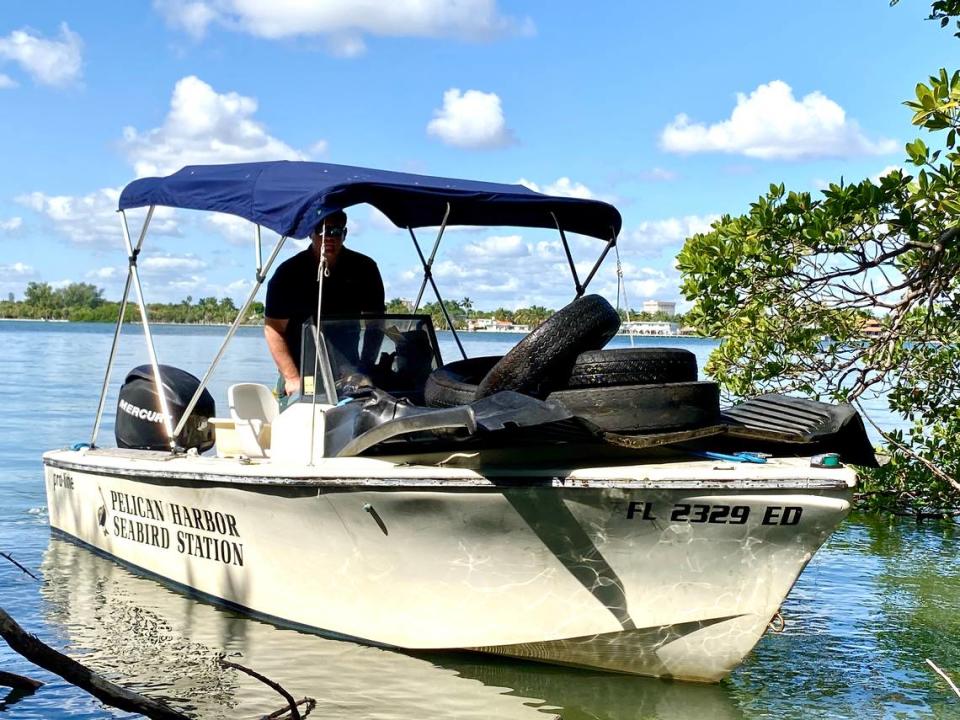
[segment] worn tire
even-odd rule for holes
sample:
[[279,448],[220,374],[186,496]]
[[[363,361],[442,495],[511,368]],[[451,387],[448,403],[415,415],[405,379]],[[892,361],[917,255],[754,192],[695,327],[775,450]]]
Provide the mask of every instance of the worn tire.
[[476,399],[477,383],[501,360],[503,356],[482,356],[451,362],[434,371],[428,376],[424,390],[424,404],[429,407],[444,408],[470,404]]
[[[558,387],[553,391],[622,386],[692,382],[697,380],[697,365],[695,356],[687,350],[663,348],[626,348],[583,352],[579,355],[569,377],[557,383]],[[477,384],[500,360],[502,356],[485,356],[454,361],[435,371],[428,377],[424,392],[424,403],[431,407],[450,407],[468,404],[476,398]]]
[[696,382],[698,372],[696,356],[692,352],[682,349],[645,347],[609,349],[582,352],[578,357],[569,377],[563,387],[570,389],[634,385]]
[[600,295],[587,295],[573,301],[553,315],[524,338],[494,366],[479,383],[475,398],[479,399],[501,391],[515,391],[543,399],[554,389],[561,387],[570,374],[578,355],[587,350],[599,350],[615,335],[620,325],[619,316],[614,308]]
[[557,391],[549,395],[547,399],[560,402],[570,412],[592,422],[603,430],[611,432],[639,432],[689,429],[719,423],[719,386],[713,382],[685,382],[665,384],[619,386]]

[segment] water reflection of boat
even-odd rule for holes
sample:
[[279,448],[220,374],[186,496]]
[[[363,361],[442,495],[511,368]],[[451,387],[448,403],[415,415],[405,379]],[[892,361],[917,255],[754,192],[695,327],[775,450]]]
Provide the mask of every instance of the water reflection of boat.
[[62,633],[73,656],[137,689],[165,698],[203,718],[251,717],[279,708],[278,696],[246,676],[217,667],[218,653],[241,654],[234,659],[277,680],[296,696],[310,695],[318,700],[317,717],[362,718],[378,715],[399,718],[508,718],[542,720],[555,712],[567,720],[579,718],[698,718],[737,718],[741,715],[723,687],[672,683],[632,676],[590,672],[465,653],[408,654],[337,641],[275,627],[173,591],[67,541],[52,538],[42,564],[47,622]]
[[744,716],[724,686],[670,682],[657,679],[589,671],[510,660],[499,662],[485,655],[461,653],[430,656],[432,660],[443,667],[455,670],[461,677],[478,680],[487,686],[510,688],[510,694],[529,704],[534,697],[543,701],[542,710],[553,709],[565,720],[616,720],[641,717],[647,720],[732,720]]
[[459,678],[455,672],[410,655],[282,629],[177,593],[152,580],[137,575],[70,542],[52,538],[42,564],[48,624],[63,631],[70,653],[95,669],[122,680],[133,688],[161,697],[204,718],[256,717],[279,708],[278,695],[250,678],[218,667],[216,659],[221,652],[277,681],[299,698],[305,695],[318,699],[317,717],[362,718],[379,715],[401,718],[437,717],[543,719],[543,715],[527,705],[528,699],[505,695],[502,689]]

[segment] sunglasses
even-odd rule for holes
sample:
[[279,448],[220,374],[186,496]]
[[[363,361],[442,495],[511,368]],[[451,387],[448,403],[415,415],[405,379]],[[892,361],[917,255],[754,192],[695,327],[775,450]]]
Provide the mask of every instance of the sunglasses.
[[342,227],[332,226],[334,227],[319,228],[314,231],[314,234],[324,237],[336,238],[343,237],[347,234],[347,227]]

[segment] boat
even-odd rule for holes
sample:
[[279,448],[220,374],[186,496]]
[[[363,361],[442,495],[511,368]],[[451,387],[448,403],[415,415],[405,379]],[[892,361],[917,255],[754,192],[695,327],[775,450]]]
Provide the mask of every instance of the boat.
[[[122,191],[118,205],[129,270],[89,443],[43,454],[50,523],[54,533],[191,595],[288,627],[341,640],[409,651],[474,651],[566,666],[700,682],[718,682],[736,667],[779,617],[780,606],[805,566],[847,514],[856,482],[855,466],[876,463],[861,420],[852,408],[771,394],[720,409],[716,384],[699,380],[684,351],[608,350],[603,346],[620,328],[615,309],[586,289],[616,242],[622,221],[616,207],[600,201],[548,196],[518,186],[304,162],[270,162],[187,167],[168,177],[136,179]],[[412,314],[324,318],[303,324],[301,392],[282,411],[261,377],[229,387],[222,417],[206,385],[287,239],[305,238],[330,213],[366,202],[407,232],[425,273]],[[444,363],[429,316],[415,313],[428,285],[445,307],[431,270],[446,228],[459,225],[556,229],[572,274],[575,299],[501,358],[468,358],[454,332],[462,358]],[[250,291],[203,378],[158,361],[136,262],[157,206],[231,213],[252,222],[255,265]],[[125,375],[117,406],[116,448],[98,442],[125,307],[134,289],[150,362]],[[586,278],[579,278],[566,233],[596,238],[603,247]],[[127,210],[147,209],[136,243],[128,229]],[[357,367],[358,343],[374,342],[376,364]],[[280,237],[264,263],[260,228],[272,229]],[[425,253],[415,230],[438,226],[431,253]]]

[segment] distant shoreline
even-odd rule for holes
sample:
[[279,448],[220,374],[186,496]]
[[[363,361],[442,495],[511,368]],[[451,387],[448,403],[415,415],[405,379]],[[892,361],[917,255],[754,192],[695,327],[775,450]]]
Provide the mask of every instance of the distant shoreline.
[[55,323],[65,323],[74,322],[67,319],[48,319],[26,318],[0,318],[0,321],[21,322],[42,322],[46,323],[50,322]]
[[[54,323],[113,325],[117,321],[113,320],[82,320],[31,318],[0,318],[0,322],[22,322],[43,324]],[[182,322],[160,321],[151,321],[150,326],[165,326],[169,325],[180,326],[211,326],[228,327],[232,324],[228,322]],[[264,323],[241,323],[240,326],[253,327],[262,327]],[[123,325],[142,325],[141,321],[137,320],[135,321],[125,321]]]
[[[64,319],[8,318],[0,318],[0,323],[8,322],[44,324],[82,324],[113,325],[116,321],[79,321]],[[703,336],[686,333],[669,334],[647,333],[630,333],[621,331],[615,336],[620,337],[649,338],[674,338],[713,339]],[[229,327],[232,323],[224,322],[189,322],[151,321],[151,327],[169,326],[186,327]],[[470,331],[459,328],[457,332],[479,335],[524,335],[527,333],[511,330],[480,330]],[[238,327],[250,327],[259,328],[263,327],[263,323],[241,323]],[[125,321],[124,326],[142,326],[142,321]],[[449,330],[438,330],[436,332],[449,332]]]

